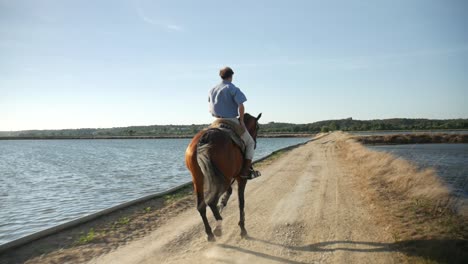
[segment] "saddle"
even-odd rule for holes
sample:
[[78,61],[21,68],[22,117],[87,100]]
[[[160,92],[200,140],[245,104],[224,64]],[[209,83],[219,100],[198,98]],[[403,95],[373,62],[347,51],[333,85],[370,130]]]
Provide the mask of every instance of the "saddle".
[[230,120],[222,119],[216,119],[209,127],[208,129],[218,129],[228,134],[233,142],[239,147],[243,155],[245,154],[246,147],[241,137],[244,132],[246,131],[244,127]]

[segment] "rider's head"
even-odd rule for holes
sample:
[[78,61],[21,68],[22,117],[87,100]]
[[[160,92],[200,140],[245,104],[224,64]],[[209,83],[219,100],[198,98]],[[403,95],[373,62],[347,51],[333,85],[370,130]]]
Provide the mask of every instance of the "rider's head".
[[233,74],[234,74],[233,70],[229,67],[225,67],[221,69],[219,74],[221,78],[225,81],[232,81]]

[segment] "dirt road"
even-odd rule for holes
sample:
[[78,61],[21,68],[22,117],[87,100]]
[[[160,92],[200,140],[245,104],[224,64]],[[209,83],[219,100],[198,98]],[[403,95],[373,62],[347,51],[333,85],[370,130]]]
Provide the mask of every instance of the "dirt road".
[[[236,189],[223,213],[223,235],[213,243],[207,242],[200,216],[194,207],[182,213],[154,232],[140,240],[134,241],[92,261],[92,263],[392,263],[397,262],[397,255],[387,246],[394,241],[384,227],[376,225],[368,207],[354,187],[355,183],[340,166],[335,151],[335,142],[342,134],[331,134],[289,152],[262,170],[262,177],[249,182],[246,191],[246,227],[249,233],[250,239],[241,239],[237,223],[239,218]],[[210,217],[214,226],[211,212]]]

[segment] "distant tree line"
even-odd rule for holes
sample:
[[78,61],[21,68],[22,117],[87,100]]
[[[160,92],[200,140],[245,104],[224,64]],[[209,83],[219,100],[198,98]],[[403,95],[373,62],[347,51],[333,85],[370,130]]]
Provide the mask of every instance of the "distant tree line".
[[346,119],[321,121],[307,124],[300,124],[278,123],[272,122],[261,126],[261,131],[265,133],[290,132],[298,133],[303,132],[325,132],[338,130],[345,131],[371,131],[394,130],[427,130],[450,129],[468,129],[468,119],[449,119],[445,120],[425,119],[412,119],[400,118],[376,120],[353,120],[351,117]]
[[[445,120],[425,119],[408,119],[402,118],[375,120],[354,120],[351,118],[336,120],[328,120],[305,124],[282,123],[272,122],[260,125],[260,133],[266,134],[285,133],[310,133],[325,132],[337,130],[348,131],[368,131],[391,130],[425,130],[448,129],[468,129],[468,119],[449,119]],[[36,130],[5,132],[0,132],[0,137],[102,137],[125,136],[188,136],[196,134],[196,133],[209,125],[206,124],[190,125],[161,125],[141,126],[121,127],[97,129],[93,128],[53,130]]]
[[124,136],[181,136],[194,134],[206,127],[208,125],[153,125],[149,126],[140,126],[120,127],[96,129],[96,128],[69,129],[53,130],[31,130],[8,132],[0,132],[0,136],[29,137],[101,137]]

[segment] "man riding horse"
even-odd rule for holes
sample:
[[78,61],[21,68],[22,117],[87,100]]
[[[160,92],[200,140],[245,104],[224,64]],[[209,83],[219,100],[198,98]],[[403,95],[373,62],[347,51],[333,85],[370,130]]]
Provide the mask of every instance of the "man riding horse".
[[[223,81],[211,90],[209,96],[210,112],[217,118],[210,127],[199,132],[193,137],[186,150],[185,155],[186,165],[192,176],[193,185],[197,200],[197,208],[203,221],[208,241],[215,241],[215,236],[222,236],[222,218],[221,213],[226,206],[232,193],[232,186],[236,181],[238,186],[239,212],[239,224],[241,237],[247,237],[247,231],[245,227],[245,217],[244,208],[245,204],[244,195],[247,180],[260,176],[260,173],[251,169],[253,155],[256,144],[256,139],[259,127],[258,122],[262,114],[256,117],[244,112],[245,108],[243,104],[247,99],[240,89],[232,84],[233,70],[227,67],[220,70],[220,75]],[[213,231],[206,216],[207,205],[211,210],[216,220],[216,226]]]
[[252,179],[260,175],[252,170],[252,161],[254,154],[255,144],[254,140],[247,130],[244,121],[245,106],[244,103],[248,100],[242,91],[232,83],[234,71],[229,67],[225,67],[221,69],[219,74],[223,81],[210,90],[208,99],[210,112],[215,117],[220,121],[227,120],[242,126],[243,135],[240,135],[246,147],[245,152],[245,157],[240,176],[246,179]]

